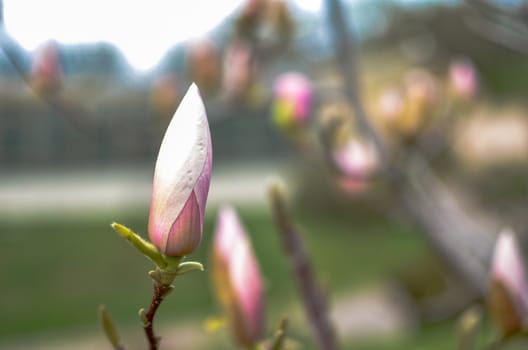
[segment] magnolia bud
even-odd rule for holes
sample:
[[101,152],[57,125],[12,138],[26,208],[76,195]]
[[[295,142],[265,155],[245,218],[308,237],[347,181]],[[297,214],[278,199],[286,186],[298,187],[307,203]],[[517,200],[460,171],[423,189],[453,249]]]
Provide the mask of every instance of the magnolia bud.
[[152,84],[150,92],[150,101],[151,105],[156,112],[165,116],[168,118],[177,106],[178,102],[181,98],[181,94],[179,86],[179,80],[177,74],[166,74],[168,75],[163,75],[155,79]]
[[148,229],[151,242],[164,254],[170,256],[184,256],[193,252],[198,246],[202,237],[203,226],[206,202],[209,188],[212,166],[212,149],[209,128],[205,109],[197,87],[193,84],[188,90],[170,122],[161,144],[155,168]]
[[311,113],[313,91],[311,82],[307,77],[300,73],[294,72],[289,72],[281,75],[276,79],[273,88],[274,96],[274,100],[272,108],[272,116],[274,121],[279,127],[284,129],[299,128],[307,123]]
[[432,118],[435,112],[434,106],[437,101],[439,96],[437,79],[432,74],[425,70],[419,69],[412,70],[406,74],[405,81],[405,87],[406,95],[404,116],[397,125],[400,133],[408,137],[413,136],[427,124]]
[[191,43],[188,49],[186,60],[188,67],[188,73],[191,80],[195,82],[206,95],[215,93],[219,87],[221,82],[221,68],[219,51],[215,43],[209,39],[205,38],[202,38]]
[[367,186],[369,178],[379,165],[378,153],[372,144],[357,138],[352,138],[343,146],[335,149],[332,154],[335,165],[341,174],[339,181],[340,187],[349,192],[356,192],[364,190]]
[[30,83],[35,92],[40,95],[48,95],[56,93],[62,87],[63,71],[59,50],[57,44],[51,40],[37,50],[31,68]]
[[255,63],[253,58],[253,54],[249,45],[240,41],[232,44],[228,47],[225,55],[223,69],[223,89],[228,99],[237,101],[240,100],[244,100],[250,94],[255,74]]
[[246,233],[234,209],[230,207],[225,207],[220,209],[217,220],[213,248],[213,276],[216,290],[220,301],[229,318],[232,330],[237,342],[249,348],[255,345],[264,335],[264,301],[262,279],[257,261]]
[[471,100],[476,95],[478,87],[477,74],[474,67],[469,60],[456,60],[450,64],[449,71],[449,83],[452,94],[457,98],[464,100]]
[[380,116],[383,118],[383,122],[390,125],[397,123],[398,119],[402,118],[404,112],[405,106],[405,99],[403,94],[398,88],[394,87],[390,87],[384,89],[380,94],[378,102],[378,108]]
[[502,331],[504,335],[511,335],[522,331],[525,327],[528,314],[527,292],[528,292],[525,276],[524,264],[515,235],[511,230],[505,229],[500,234],[496,242],[492,261],[491,274],[491,284],[488,299],[489,307],[496,324]]

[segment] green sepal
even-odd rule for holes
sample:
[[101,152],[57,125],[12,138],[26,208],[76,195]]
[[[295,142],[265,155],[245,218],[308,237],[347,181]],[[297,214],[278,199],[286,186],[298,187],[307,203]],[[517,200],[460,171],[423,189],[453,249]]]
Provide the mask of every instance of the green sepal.
[[178,265],[178,267],[177,272],[176,270],[177,275],[181,275],[194,271],[204,271],[204,267],[201,263],[192,261],[188,261],[190,262],[183,262]]
[[127,227],[118,223],[113,222],[111,225],[112,228],[124,238],[126,239],[137,249],[144,255],[151,260],[161,269],[167,268],[167,263],[164,258],[164,257],[152,243],[146,241],[140,236]]

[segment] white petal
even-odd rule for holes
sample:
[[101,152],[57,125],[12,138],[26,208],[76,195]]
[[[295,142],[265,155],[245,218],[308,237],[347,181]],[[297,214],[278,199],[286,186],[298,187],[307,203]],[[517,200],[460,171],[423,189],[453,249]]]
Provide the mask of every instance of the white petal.
[[[187,199],[190,195],[206,163],[207,150],[210,146],[209,129],[204,105],[196,85],[192,84],[188,90],[173,117],[166,131],[161,145],[156,163],[154,179],[153,198],[151,205],[151,220],[155,220],[158,228],[166,235],[172,224],[183,208]],[[149,222],[149,226],[154,224]]]

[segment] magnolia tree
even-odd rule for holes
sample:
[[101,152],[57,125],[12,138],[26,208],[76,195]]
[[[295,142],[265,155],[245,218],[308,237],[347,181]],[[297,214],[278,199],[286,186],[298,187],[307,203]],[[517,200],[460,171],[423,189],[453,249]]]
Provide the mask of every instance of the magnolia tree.
[[[325,7],[334,48],[340,87],[331,93],[334,98],[325,100],[312,77],[297,71],[286,72],[275,77],[269,96],[263,97],[258,84],[260,77],[276,56],[286,50],[293,37],[294,23],[286,2],[279,0],[247,0],[235,20],[233,33],[221,63],[219,47],[210,40],[193,43],[188,50],[188,74],[199,86],[192,84],[178,106],[163,137],[155,167],[148,225],[148,241],[122,224],[114,223],[111,227],[154,263],[155,268],[148,273],[153,282],[153,297],[147,309],[140,309],[139,314],[150,349],[157,349],[162,338],[154,331],[154,318],[159,307],[173,289],[176,277],[194,271],[204,271],[202,263],[186,260],[202,242],[205,210],[212,169],[212,150],[208,119],[198,86],[206,96],[221,95],[221,103],[230,106],[270,103],[271,119],[282,133],[307,160],[316,158],[333,171],[332,178],[339,189],[353,196],[367,192],[375,179],[383,179],[446,263],[467,285],[473,298],[485,300],[494,325],[493,339],[484,345],[479,330],[482,314],[472,307],[462,315],[457,332],[459,349],[499,349],[528,335],[528,291],[522,254],[515,234],[507,228],[498,235],[470,216],[450,189],[436,175],[430,164],[449,144],[446,130],[451,130],[457,115],[465,112],[479,97],[478,71],[469,59],[454,58],[441,77],[424,68],[410,69],[399,82],[382,87],[374,99],[374,108],[366,108],[358,77],[356,44],[349,32],[344,10],[339,0],[325,0]],[[211,267],[214,284],[213,292],[224,310],[235,344],[245,349],[282,349],[288,347],[286,319],[281,320],[273,334],[266,334],[265,296],[259,264],[246,231],[234,208],[226,205],[219,210],[213,241]],[[278,232],[317,345],[324,350],[338,349],[339,345],[329,314],[325,296],[314,274],[311,260],[303,242],[303,233],[299,230],[288,209],[285,185],[277,183],[270,187],[270,200]],[[101,126],[87,123],[86,112],[62,94],[64,73],[57,47],[52,42],[42,48],[27,69],[17,61],[0,13],[1,46],[5,55],[37,94],[66,116],[82,130],[92,132]],[[150,97],[153,108],[169,115],[178,103],[181,79],[175,75],[154,82]],[[114,349],[125,349],[106,308],[100,310],[102,327]]]

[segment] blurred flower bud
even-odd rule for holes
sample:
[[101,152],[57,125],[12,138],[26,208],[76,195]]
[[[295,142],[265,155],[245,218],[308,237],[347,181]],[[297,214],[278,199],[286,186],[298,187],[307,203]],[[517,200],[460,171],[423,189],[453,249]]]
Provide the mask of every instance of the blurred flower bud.
[[392,124],[398,121],[403,115],[405,107],[405,101],[403,93],[399,89],[395,87],[390,87],[383,89],[379,96],[378,107],[378,111],[380,115],[383,119],[386,124]]
[[309,79],[301,73],[292,72],[282,74],[276,78],[273,88],[274,98],[272,109],[272,117],[274,122],[282,129],[295,129],[305,125],[308,121],[311,114],[312,102],[312,85]]
[[288,44],[293,34],[293,21],[286,3],[282,0],[247,0],[241,9],[236,22],[236,35],[238,39],[246,40],[252,44],[259,52],[260,56],[278,52]]
[[251,87],[255,73],[254,70],[255,70],[252,51],[250,46],[243,42],[235,42],[227,48],[224,61],[223,72],[223,89],[228,99],[241,101],[245,99],[251,91]]
[[355,138],[351,138],[345,145],[335,149],[332,154],[333,160],[337,169],[342,175],[339,181],[341,187],[349,192],[359,192],[367,187],[369,178],[379,165],[379,159],[376,151],[374,147],[371,143]]
[[482,313],[480,309],[476,307],[472,307],[463,312],[458,321],[457,328],[457,335],[458,349],[463,350],[471,350],[475,348],[475,345],[477,336],[477,332],[482,322]]
[[221,69],[219,51],[214,42],[207,38],[203,38],[190,43],[187,54],[186,61],[188,68],[188,73],[190,80],[194,81],[203,92],[207,94],[215,93],[219,87],[221,82]]
[[155,79],[151,87],[150,96],[150,102],[155,111],[163,115],[170,115],[176,108],[181,97],[180,92],[178,78],[176,74],[166,74],[168,75],[163,75]]
[[219,212],[217,219],[213,247],[213,279],[219,299],[229,319],[234,337],[239,344],[248,348],[255,345],[264,335],[264,301],[262,279],[257,261],[246,233],[234,209],[230,207],[222,207]]
[[519,332],[525,329],[528,313],[528,305],[527,294],[528,290],[525,278],[525,272],[523,260],[515,234],[510,229],[505,229],[500,234],[495,244],[494,252],[492,260],[491,273],[491,283],[488,298],[488,302],[493,319],[504,335],[511,335]]
[[435,78],[427,71],[419,69],[408,72],[405,78],[405,89],[406,93],[405,110],[404,116],[397,125],[400,133],[406,136],[413,136],[432,118],[435,112],[434,106],[439,97],[438,84]]
[[451,63],[449,69],[449,83],[451,92],[455,97],[465,101],[470,100],[476,95],[478,87],[477,74],[473,65],[469,60],[460,60],[460,59]]
[[193,84],[188,90],[172,119],[163,138],[156,163],[154,177],[148,229],[151,242],[158,248],[160,252],[169,256],[184,256],[193,252],[199,245],[202,235],[206,201],[209,189],[212,166],[212,149],[209,128],[205,109],[197,87]]
[[38,95],[48,96],[55,93],[62,87],[63,71],[59,49],[57,43],[53,41],[49,41],[37,50],[32,64],[30,78],[30,85]]

